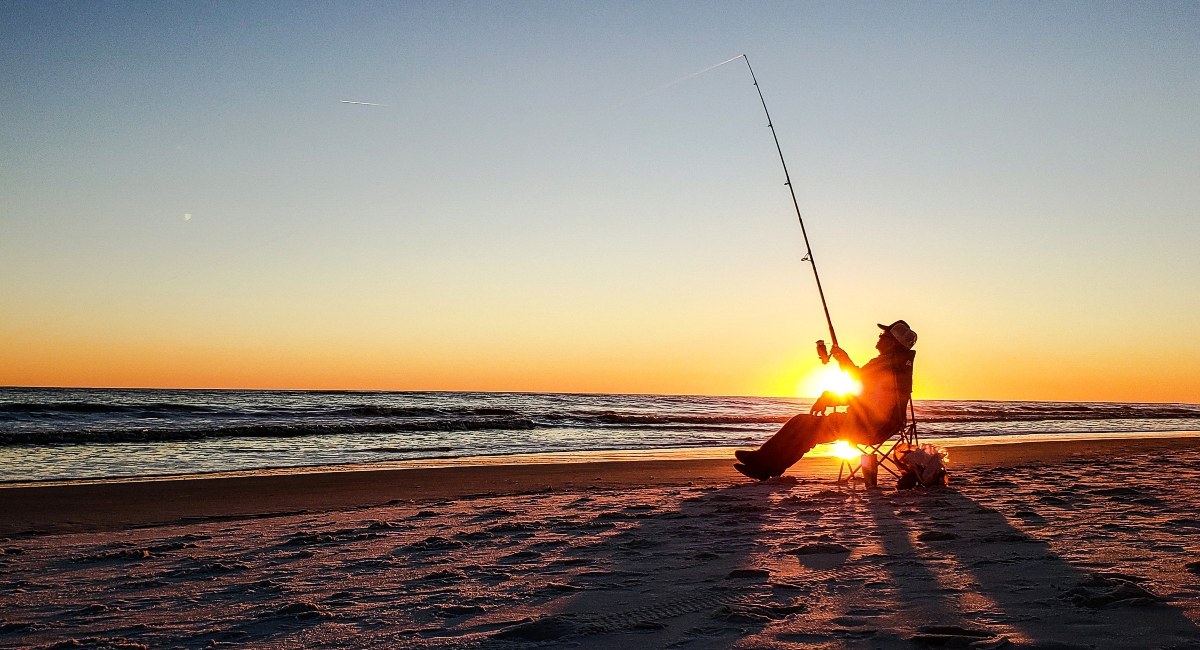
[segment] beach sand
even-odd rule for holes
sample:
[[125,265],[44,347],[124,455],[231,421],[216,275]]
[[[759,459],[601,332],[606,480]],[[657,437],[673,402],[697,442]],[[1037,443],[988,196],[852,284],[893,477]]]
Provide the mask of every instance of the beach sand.
[[951,488],[895,492],[889,476],[878,491],[835,485],[836,461],[808,458],[783,478],[757,484],[733,472],[729,460],[652,461],[307,473],[0,488],[0,647],[282,647],[887,648],[937,647],[1018,648],[1200,648],[1200,437],[965,446],[951,450]]

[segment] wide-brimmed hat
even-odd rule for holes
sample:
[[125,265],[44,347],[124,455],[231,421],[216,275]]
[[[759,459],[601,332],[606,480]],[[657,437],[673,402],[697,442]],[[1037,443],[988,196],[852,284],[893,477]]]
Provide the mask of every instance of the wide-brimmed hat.
[[891,334],[898,342],[906,348],[911,349],[915,344],[918,338],[916,332],[912,330],[904,320],[899,320],[889,325],[877,324],[880,329]]

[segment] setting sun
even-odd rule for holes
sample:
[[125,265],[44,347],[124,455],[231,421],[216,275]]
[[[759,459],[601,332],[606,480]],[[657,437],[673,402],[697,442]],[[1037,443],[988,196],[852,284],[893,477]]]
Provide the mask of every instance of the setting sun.
[[829,455],[848,461],[856,459],[862,456],[862,452],[846,441],[842,440],[838,440],[830,446]]
[[833,364],[818,367],[809,373],[797,386],[797,396],[804,397],[816,397],[827,391],[843,396],[852,395],[858,395],[862,389],[861,383]]

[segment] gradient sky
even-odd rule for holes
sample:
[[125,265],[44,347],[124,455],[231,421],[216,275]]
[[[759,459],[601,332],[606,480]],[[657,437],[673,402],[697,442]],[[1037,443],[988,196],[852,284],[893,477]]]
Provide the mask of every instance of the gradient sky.
[[794,395],[817,366],[811,342],[829,337],[773,143],[745,65],[738,61],[669,86],[673,81],[745,52],[755,68],[788,161],[841,343],[860,363],[872,356],[877,323],[904,318],[919,332],[916,397],[1200,402],[1200,33],[1200,3],[1181,3],[363,2],[0,2],[0,8],[0,385],[439,389]]

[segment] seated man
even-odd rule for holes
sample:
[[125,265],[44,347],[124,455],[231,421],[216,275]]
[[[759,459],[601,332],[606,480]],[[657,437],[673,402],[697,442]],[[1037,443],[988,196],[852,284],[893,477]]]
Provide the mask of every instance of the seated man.
[[[814,404],[809,414],[796,415],[756,451],[738,450],[735,454],[739,462],[734,467],[746,476],[759,480],[781,475],[815,445],[840,439],[860,444],[878,444],[897,432],[905,423],[905,411],[911,391],[911,376],[916,334],[905,321],[900,320],[888,325],[877,325],[883,330],[876,345],[879,355],[860,368],[854,365],[844,350],[834,345],[829,356],[838,362],[839,367],[860,381],[862,386],[861,394],[844,400],[826,391]],[[847,411],[824,415],[828,407],[848,404]]]

